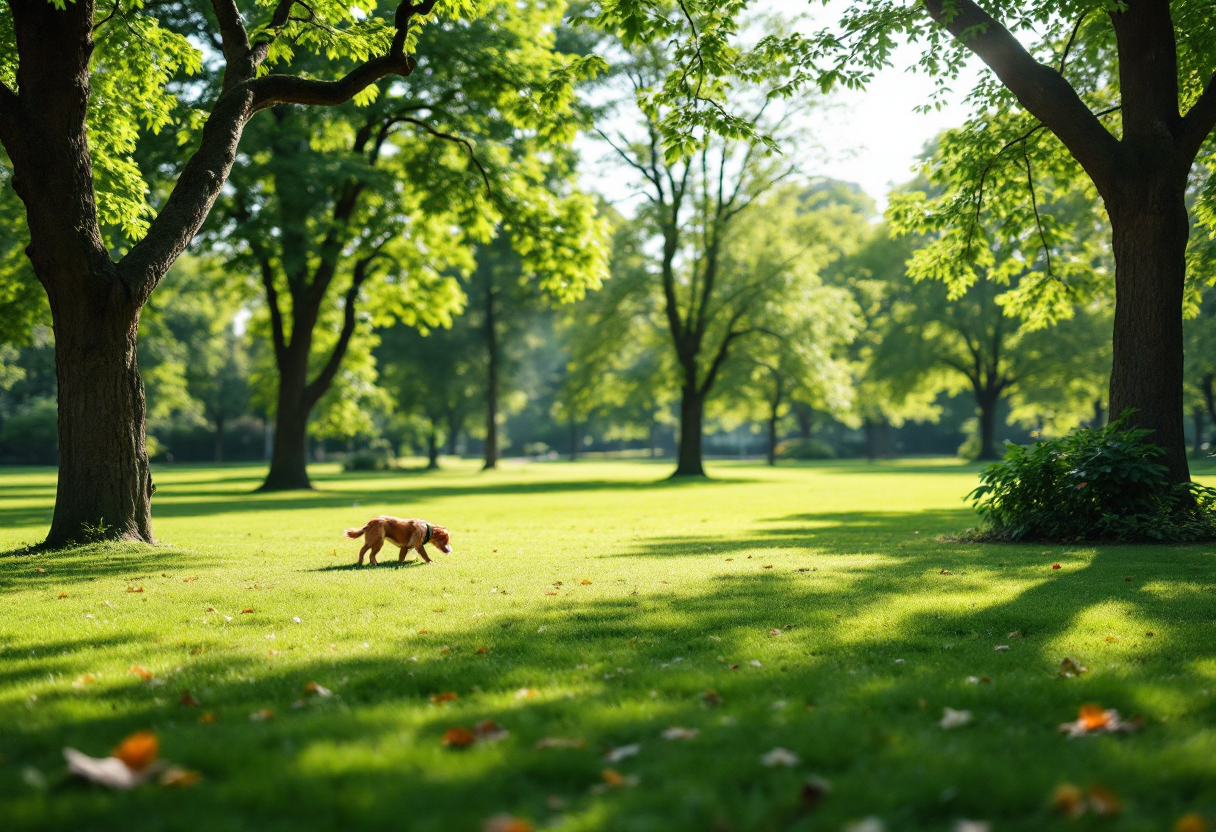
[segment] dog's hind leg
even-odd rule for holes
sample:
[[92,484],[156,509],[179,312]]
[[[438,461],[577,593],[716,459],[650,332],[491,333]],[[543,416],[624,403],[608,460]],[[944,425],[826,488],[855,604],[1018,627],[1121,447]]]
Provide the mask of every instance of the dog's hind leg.
[[370,558],[370,565],[374,566],[378,566],[377,555],[383,546],[384,541],[381,539],[375,542],[371,547]]
[[[358,565],[363,567],[365,554],[371,547],[370,543],[365,543],[362,547],[359,552],[358,561]],[[375,563],[373,554],[373,559],[372,563]]]

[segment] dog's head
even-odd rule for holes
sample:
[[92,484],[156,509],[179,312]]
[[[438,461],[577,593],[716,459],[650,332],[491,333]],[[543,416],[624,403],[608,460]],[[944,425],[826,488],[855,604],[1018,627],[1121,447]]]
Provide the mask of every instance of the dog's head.
[[432,533],[431,542],[440,550],[445,553],[450,553],[452,550],[449,531],[445,527],[439,526],[432,526]]

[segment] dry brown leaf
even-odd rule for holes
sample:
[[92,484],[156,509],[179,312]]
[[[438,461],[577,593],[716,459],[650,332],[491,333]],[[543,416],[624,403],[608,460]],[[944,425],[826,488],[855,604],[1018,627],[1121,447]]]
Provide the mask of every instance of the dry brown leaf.
[[210,724],[215,722],[216,718],[214,714],[210,712],[205,712],[199,716],[198,722],[201,724]]
[[332,691],[314,681],[309,681],[304,687],[305,694],[314,695],[320,698],[328,698],[332,696]]
[[556,590],[546,590],[544,595],[551,596],[555,596],[559,594],[560,593]]
[[250,614],[254,613],[254,608],[250,607],[248,607],[241,610],[241,614]]
[[194,581],[198,579],[197,576],[191,576],[186,578],[185,579],[184,577],[183,582],[190,582]]
[[140,771],[146,768],[156,760],[159,754],[159,741],[154,733],[147,731],[141,731],[127,737],[112,751],[111,756],[120,760],[127,766],[133,770]]
[[46,570],[44,568],[38,567],[39,568],[35,568],[35,572],[39,574],[46,574]]
[[1073,737],[1094,733],[1107,733],[1132,732],[1142,727],[1142,720],[1134,717],[1131,721],[1121,719],[1117,711],[1113,709],[1105,709],[1095,704],[1086,704],[1081,706],[1077,721],[1060,724],[1059,730]]
[[179,700],[180,704],[186,707],[200,707],[200,701],[191,694],[189,690],[184,690]]
[[449,747],[462,748],[466,747],[472,744],[476,741],[477,737],[474,732],[462,727],[450,727],[445,732],[441,740],[442,744]]
[[1096,815],[1108,817],[1115,816],[1121,813],[1123,809],[1123,802],[1114,792],[1103,786],[1095,784],[1090,786],[1088,791],[1089,805]]
[[93,758],[75,749],[65,747],[62,752],[71,773],[103,786],[118,789],[130,789],[142,783],[152,771],[150,770],[141,771],[133,770],[117,757]]
[[1053,807],[1060,813],[1072,818],[1078,817],[1086,812],[1086,803],[1082,791],[1076,786],[1070,783],[1063,783],[1056,788],[1053,794],[1052,801]]
[[1208,832],[1209,827],[1203,816],[1193,812],[1182,816],[1175,823],[1173,827],[1173,832]]
[[813,775],[805,780],[800,791],[799,806],[804,811],[814,810],[818,805],[831,791],[830,782],[821,777]]
[[453,701],[459,698],[457,692],[442,692],[432,695],[429,700],[434,704],[440,704]]
[[945,568],[944,568],[940,570],[939,574],[946,575],[950,575],[952,574],[950,570]]
[[1054,570],[1058,570],[1062,568],[1060,563],[1054,563],[1051,568]]
[[580,585],[590,585],[593,583],[588,579],[582,579],[580,583],[582,584]]
[[704,694],[703,700],[707,707],[717,707],[722,703],[722,699],[716,690],[711,689]]
[[616,788],[624,785],[626,781],[624,776],[614,769],[604,769],[602,773],[603,780],[608,786]]
[[154,675],[151,671],[137,664],[129,667],[127,672],[130,674],[137,675],[146,681],[149,681],[153,679]]
[[774,566],[770,564],[768,565],[763,565],[763,568],[766,569],[772,569],[773,567]]
[[58,596],[59,599],[65,599],[69,597],[68,593],[66,592],[61,592]]
[[504,814],[488,819],[483,826],[483,832],[533,832],[534,828],[532,824],[525,820]]
[[171,766],[164,771],[159,778],[159,782],[161,786],[183,788],[192,787],[201,780],[201,775],[199,772],[175,766]]
[[259,722],[262,721],[266,721],[274,718],[275,712],[269,709],[262,709],[250,714],[250,720]]
[[488,648],[483,646],[476,649],[475,653],[480,654],[488,654]]
[[1058,672],[1059,676],[1065,678],[1073,678],[1089,671],[1088,669],[1070,657],[1065,657],[1060,664]]
[[509,731],[501,727],[493,720],[487,719],[478,723],[474,729],[478,739],[489,742],[494,742],[504,739],[509,735]]

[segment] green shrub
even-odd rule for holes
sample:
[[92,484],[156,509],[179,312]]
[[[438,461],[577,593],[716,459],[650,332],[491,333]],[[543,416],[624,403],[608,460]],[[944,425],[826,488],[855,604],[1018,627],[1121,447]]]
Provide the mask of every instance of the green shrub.
[[782,459],[803,460],[815,460],[832,459],[836,457],[835,449],[827,443],[816,439],[799,439],[785,441],[777,445],[776,450],[777,457]]
[[1149,431],[1124,427],[1125,416],[1101,429],[1079,429],[1063,438],[1039,442],[1029,446],[1007,445],[1004,461],[991,464],[981,476],[981,485],[969,495],[984,523],[976,538],[997,541],[1043,540],[1050,541],[1110,540],[1128,542],[1186,542],[1216,539],[1216,490],[1192,484],[1170,485],[1161,447],[1146,442]]
[[351,453],[344,462],[344,471],[351,472],[382,471],[395,469],[396,465],[396,457],[390,444],[381,438],[373,441],[368,448]]

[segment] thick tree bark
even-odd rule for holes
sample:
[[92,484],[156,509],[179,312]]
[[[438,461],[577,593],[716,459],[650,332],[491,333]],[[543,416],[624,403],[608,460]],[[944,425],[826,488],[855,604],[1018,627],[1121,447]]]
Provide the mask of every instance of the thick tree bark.
[[702,428],[704,401],[694,381],[690,379],[684,385],[681,403],[680,418],[680,432],[677,465],[673,477],[704,477],[705,473],[702,460]]
[[92,303],[83,298],[67,299],[56,293],[52,306],[55,333],[58,394],[59,473],[54,514],[46,545],[53,547],[96,539],[130,539],[153,543],[150,500],[153,488],[147,458],[144,427],[145,405],[144,390],[136,359],[138,312],[129,302],[113,298]]
[[446,439],[447,447],[447,454],[454,457],[457,453],[460,419],[454,410],[447,413],[447,435]]
[[1197,405],[1192,408],[1192,415],[1194,435],[1193,448],[1192,455],[1198,459],[1204,458],[1206,455],[1203,447],[1206,423],[1206,409],[1201,405]]
[[437,427],[435,419],[430,419],[430,423],[428,435],[428,470],[437,470],[440,468],[438,460],[439,452],[439,446],[437,434]]
[[995,443],[996,413],[1000,397],[999,392],[985,391],[977,394],[977,407],[979,411],[979,429],[980,447],[977,459],[983,461],[993,461],[1001,458]]
[[307,427],[311,406],[306,402],[305,391],[307,384],[307,346],[293,340],[292,346],[279,363],[279,386],[271,461],[267,476],[260,491],[304,490],[312,488],[307,471]]
[[1184,423],[1184,359],[1182,309],[1189,223],[1185,202],[1185,175],[1171,185],[1168,171],[1145,170],[1138,176],[1131,170],[1124,172],[1119,198],[1106,200],[1111,221],[1116,269],[1116,297],[1109,417],[1116,420],[1129,411],[1128,424],[1153,431],[1148,440],[1165,450],[1164,464],[1168,465],[1172,482],[1189,482]]
[[499,348],[495,320],[495,302],[493,288],[488,287],[485,294],[485,311],[484,334],[487,349],[486,420],[486,433],[484,449],[484,461],[483,470],[496,469],[498,460],[498,427],[497,423],[498,409],[499,365]]

